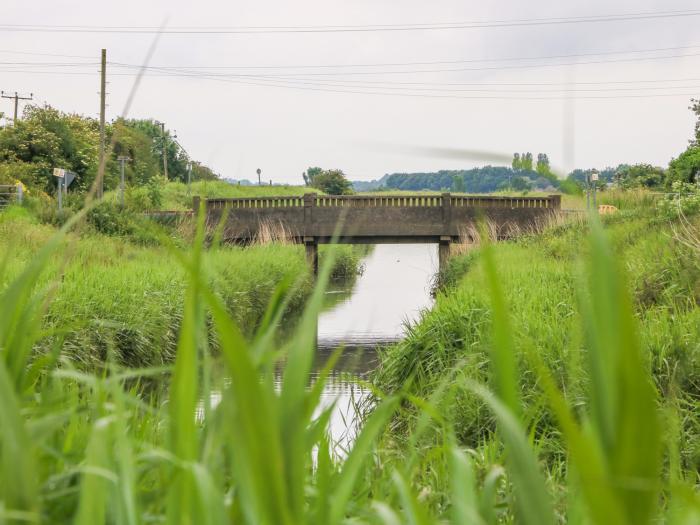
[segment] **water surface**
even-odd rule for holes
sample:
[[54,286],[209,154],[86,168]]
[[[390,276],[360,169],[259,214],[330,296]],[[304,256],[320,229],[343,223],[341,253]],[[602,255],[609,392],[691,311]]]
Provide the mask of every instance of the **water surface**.
[[333,350],[339,346],[344,348],[342,357],[336,365],[322,395],[321,407],[326,407],[335,402],[330,424],[330,436],[339,446],[341,451],[349,446],[355,434],[357,421],[356,407],[369,392],[361,383],[377,364],[377,347],[395,342],[403,336],[405,324],[417,320],[421,311],[432,306],[430,290],[432,279],[438,268],[437,246],[428,244],[402,244],[398,245],[376,245],[364,261],[364,273],[351,285],[331,286],[327,293],[332,306],[321,313],[318,322],[318,353],[312,380],[317,375]]
[[[397,341],[402,337],[406,323],[417,320],[420,312],[432,305],[430,290],[432,280],[438,265],[436,245],[375,245],[364,261],[364,273],[350,282],[332,284],[327,291],[326,306],[318,318],[318,346],[309,384],[316,381],[331,355],[340,346],[343,351],[326,382],[318,411],[335,405],[331,413],[329,432],[338,454],[343,455],[349,448],[354,438],[358,421],[356,408],[370,392],[363,383],[377,364],[377,348]],[[276,366],[274,379],[277,388],[281,388],[284,363]],[[215,389],[209,397],[213,406],[221,400],[221,392]]]

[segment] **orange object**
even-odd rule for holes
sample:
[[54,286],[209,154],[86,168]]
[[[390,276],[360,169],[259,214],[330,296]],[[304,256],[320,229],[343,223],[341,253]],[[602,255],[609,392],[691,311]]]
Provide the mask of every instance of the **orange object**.
[[615,206],[609,205],[599,205],[598,210],[599,214],[609,214],[617,212],[618,210]]

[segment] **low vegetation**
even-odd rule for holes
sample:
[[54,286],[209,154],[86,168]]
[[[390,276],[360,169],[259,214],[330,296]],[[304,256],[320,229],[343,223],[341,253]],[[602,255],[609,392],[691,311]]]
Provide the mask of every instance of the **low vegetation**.
[[[77,371],[76,357],[85,353],[82,345],[66,345],[75,330],[43,321],[66,305],[65,285],[76,295],[80,286],[65,283],[71,273],[85,278],[83,265],[99,257],[102,269],[91,288],[108,287],[109,272],[120,272],[124,281],[143,279],[118,269],[109,248],[71,255],[71,236],[25,227],[22,242],[36,246],[18,261],[3,266],[0,308],[0,519],[6,522],[91,523],[350,523],[615,523],[694,523],[700,516],[697,488],[698,340],[698,220],[669,223],[665,218],[632,209],[606,220],[605,231],[594,222],[560,226],[543,237],[484,247],[468,256],[467,272],[410,333],[406,341],[386,352],[377,379],[375,401],[350,452],[341,460],[326,433],[332,407],[321,408],[320,395],[327,370],[308,388],[314,349],[316,315],[322,302],[323,285],[316,288],[293,336],[280,349],[274,339],[275,326],[297,293],[289,280],[273,294],[255,336],[248,343],[235,322],[225,280],[252,269],[242,265],[224,277],[216,271],[230,264],[225,252],[202,250],[202,225],[191,250],[167,250],[147,270],[161,276],[166,295],[173,275],[183,301],[173,366],[124,369],[117,345],[105,345],[103,372]],[[144,294],[142,282],[124,303],[138,315],[149,312],[157,290]],[[99,300],[76,296],[89,311],[100,311]],[[136,249],[120,255],[119,262],[142,261]],[[282,382],[274,382],[275,362],[285,358]],[[332,255],[325,262],[319,282],[326,282],[333,266]],[[164,389],[150,389],[151,378],[157,378]],[[576,261],[587,261],[581,273]]]
[[[612,200],[621,211],[604,219],[610,249],[606,264],[623,269],[625,284],[610,281],[609,269],[589,262],[589,289],[584,289],[580,262],[601,257],[588,241],[590,234],[587,220],[568,219],[539,234],[471,251],[452,259],[434,308],[408,330],[405,340],[381,353],[381,363],[373,379],[373,386],[384,395],[403,395],[411,399],[430,400],[441,422],[426,429],[424,408],[418,403],[409,404],[396,416],[383,441],[397,458],[418,446],[422,451],[409,479],[414,486],[425,487],[425,503],[434,510],[454,504],[439,472],[448,471],[450,456],[436,451],[448,438],[469,450],[479,479],[488,480],[500,463],[512,461],[501,420],[478,389],[453,389],[445,378],[453,378],[502,391],[499,346],[506,342],[514,360],[508,365],[511,383],[502,401],[517,399],[515,411],[541,461],[557,514],[572,519],[571,496],[584,497],[594,480],[572,481],[586,473],[575,463],[576,445],[559,411],[567,405],[576,420],[591,415],[592,432],[606,432],[600,410],[617,418],[636,409],[632,396],[615,401],[613,392],[626,388],[612,381],[631,381],[619,367],[632,366],[628,359],[639,359],[636,373],[641,384],[653,384],[655,403],[646,416],[665,420],[668,431],[659,435],[654,462],[640,458],[639,468],[654,472],[656,490],[665,483],[664,499],[678,481],[696,484],[700,470],[700,269],[700,217],[679,218],[678,209],[696,196],[667,207],[642,193],[617,193]],[[515,499],[509,490],[494,493],[496,506],[512,507],[500,516],[517,514],[517,484]],[[623,306],[635,317],[632,330],[613,320]],[[616,365],[613,356],[627,345],[638,347],[639,357],[629,356]],[[609,439],[611,444],[631,431],[626,420]],[[598,338],[607,338],[609,355],[596,355],[600,350]],[[623,450],[611,451],[610,462],[622,461]],[[494,304],[494,278],[502,298]],[[642,492],[629,495],[629,501],[642,502]],[[499,308],[508,307],[507,326]],[[640,523],[635,518],[613,523]],[[630,443],[626,446],[643,448],[643,443]],[[552,388],[560,392],[553,400]]]
[[[66,252],[66,259],[47,262],[37,285],[44,287],[60,278],[60,285],[51,294],[51,301],[45,315],[43,328],[55,335],[42,340],[41,347],[46,349],[60,342],[63,355],[92,369],[101,367],[109,353],[117,363],[128,366],[143,366],[168,363],[174,358],[183,314],[183,299],[188,279],[182,267],[169,250],[168,245],[188,246],[180,236],[165,237],[167,231],[144,219],[132,223],[126,221],[123,213],[110,214],[110,206],[100,205],[88,212],[86,224],[64,236],[59,249]],[[251,336],[280,282],[294,282],[295,286],[288,299],[287,317],[298,315],[311,290],[313,281],[301,245],[270,243],[245,248],[228,246],[212,247],[205,252],[202,263],[207,280],[224,302],[231,317]],[[43,224],[24,208],[13,208],[0,215],[0,250],[4,255],[3,287],[31,261],[40,247],[56,234],[55,227]],[[361,251],[347,245],[337,252],[332,272],[337,279],[352,278],[361,268]],[[322,250],[321,259],[327,257]]]

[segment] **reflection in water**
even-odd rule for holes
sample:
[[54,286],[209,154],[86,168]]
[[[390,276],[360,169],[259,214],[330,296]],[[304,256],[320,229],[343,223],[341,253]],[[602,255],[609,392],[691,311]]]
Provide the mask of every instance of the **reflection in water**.
[[377,364],[377,347],[393,342],[401,338],[405,323],[416,320],[421,311],[432,306],[430,291],[431,280],[437,269],[437,249],[435,245],[377,245],[365,261],[365,272],[356,280],[351,290],[332,288],[327,293],[332,296],[332,306],[319,316],[318,327],[318,355],[314,375],[323,369],[323,365],[334,349],[344,345],[343,354],[327,383],[322,396],[322,409],[336,403],[330,422],[330,438],[338,444],[338,453],[348,449],[356,433],[357,414],[356,407],[369,392],[357,379],[364,380]]
[[[419,244],[415,245],[376,245],[365,261],[365,271],[356,281],[349,295],[345,296],[330,309],[322,313],[319,318],[318,329],[319,344],[329,345],[343,341],[354,345],[371,343],[375,341],[389,341],[398,339],[402,336],[404,321],[416,319],[420,311],[431,306],[430,281],[437,269],[437,245]],[[341,293],[345,290],[330,289],[329,294]]]
[[[356,408],[369,392],[361,383],[377,365],[377,348],[395,341],[402,336],[404,323],[416,320],[421,311],[431,306],[430,286],[432,277],[437,270],[437,249],[435,245],[377,245],[365,261],[365,272],[350,285],[334,284],[327,292],[326,310],[318,318],[318,348],[310,379],[310,385],[317,380],[333,352],[342,345],[343,351],[326,382],[318,412],[336,404],[331,414],[329,430],[331,440],[337,444],[336,451],[341,456],[348,450],[354,438],[358,421]],[[279,363],[275,371],[275,384],[279,390],[285,363]],[[221,399],[221,391],[213,391],[210,399],[214,407]]]

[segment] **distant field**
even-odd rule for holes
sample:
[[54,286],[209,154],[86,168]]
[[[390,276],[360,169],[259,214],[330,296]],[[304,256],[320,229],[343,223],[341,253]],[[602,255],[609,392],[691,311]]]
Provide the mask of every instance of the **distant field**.
[[218,181],[197,181],[192,184],[189,192],[186,184],[178,182],[169,182],[165,187],[163,193],[163,209],[175,210],[190,209],[192,204],[192,196],[198,196],[205,198],[225,198],[292,195],[302,195],[306,193],[318,191],[308,187],[288,185],[274,186],[265,185],[259,186],[240,186],[217,180]]
[[[413,195],[417,194],[438,195],[443,192],[431,190],[387,190],[383,191],[359,192],[358,195]],[[562,209],[585,209],[585,198],[581,196],[575,195],[562,194]],[[519,192],[495,192],[486,194],[466,193],[462,193],[465,195],[486,195],[509,196],[520,197],[524,196],[533,197],[538,197],[547,196],[555,192],[529,192],[525,193]],[[603,198],[603,194],[601,192],[598,197]],[[460,193],[450,192],[456,196]]]
[[[306,193],[313,192],[320,193],[319,190],[300,185],[252,186],[237,185],[219,180],[212,181],[199,181],[192,183],[189,191],[186,184],[179,182],[168,182],[162,190],[162,204],[159,209],[168,210],[184,210],[191,209],[193,196],[199,196],[205,198],[226,198],[268,196],[300,196]],[[357,195],[413,195],[417,194],[438,195],[443,192],[429,190],[388,190],[384,191],[360,192]],[[569,210],[582,210],[586,208],[585,196],[562,194],[562,209]],[[492,195],[520,197],[525,196],[534,197],[549,196],[550,192],[496,192],[487,194],[468,194],[472,195]],[[616,192],[612,191],[598,192],[597,199],[597,204],[615,204]],[[136,191],[147,192],[147,188],[140,188]],[[116,200],[117,192],[109,192]]]
[[[161,191],[162,195],[162,204],[157,208],[164,210],[191,210],[193,197],[198,196],[205,198],[226,198],[272,196],[294,196],[319,191],[305,186],[285,185],[268,186],[270,185],[254,186],[237,185],[219,180],[212,180],[208,181],[197,181],[192,183],[189,189],[185,183],[171,181],[164,185]],[[144,186],[130,190],[132,194],[137,193],[148,194],[148,188]],[[107,198],[116,201],[118,197],[118,191],[114,190],[107,193]]]

